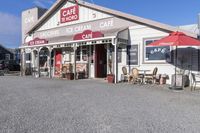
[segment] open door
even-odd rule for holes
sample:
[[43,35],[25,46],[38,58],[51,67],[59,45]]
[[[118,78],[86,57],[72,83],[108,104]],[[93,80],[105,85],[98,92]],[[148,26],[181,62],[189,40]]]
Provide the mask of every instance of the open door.
[[107,51],[105,47],[105,45],[96,45],[95,48],[95,77],[98,78],[103,78],[107,77]]

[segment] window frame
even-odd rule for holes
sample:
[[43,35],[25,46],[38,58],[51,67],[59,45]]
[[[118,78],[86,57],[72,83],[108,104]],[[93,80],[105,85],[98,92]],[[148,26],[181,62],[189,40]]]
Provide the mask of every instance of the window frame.
[[[159,40],[164,37],[166,36],[161,36],[159,37],[145,38],[143,38],[143,57],[142,61],[143,59],[143,64],[153,64],[151,63],[160,64],[167,64],[171,62],[172,62],[172,55],[171,50],[172,52],[172,48],[173,47],[169,46],[170,52],[170,57],[168,62],[165,58],[165,60],[149,60],[149,61],[144,59],[146,59],[146,41],[150,41],[153,40],[151,41]],[[158,47],[157,45],[156,47]]]

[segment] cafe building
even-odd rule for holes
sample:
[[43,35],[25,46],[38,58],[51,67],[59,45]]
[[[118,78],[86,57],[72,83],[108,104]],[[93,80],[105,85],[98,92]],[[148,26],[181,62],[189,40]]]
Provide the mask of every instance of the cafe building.
[[[171,76],[174,72],[173,57],[174,59],[173,53],[174,47],[167,46],[163,47],[148,47],[148,44],[152,42],[168,35],[173,31],[181,31],[192,37],[197,38],[197,34],[179,29],[176,27],[171,26],[154,21],[132,15],[121,12],[103,7],[83,1],[67,0],[57,0],[51,8],[47,10],[38,8],[34,8],[27,10],[22,13],[22,44],[20,48],[22,57],[22,74],[25,74],[26,69],[30,69],[36,76],[40,77],[45,76],[50,78],[55,77],[61,77],[63,72],[64,71],[70,75],[72,79],[93,78],[100,78],[105,79],[109,73],[114,75],[115,83],[121,81],[122,71],[122,67],[126,67],[129,73],[133,67],[142,70],[153,70],[156,66],[158,69],[158,73],[169,75],[169,80],[166,82],[170,83]],[[192,63],[195,70],[198,71],[198,60],[199,54],[197,49],[195,52],[187,51],[194,59]],[[184,56],[184,61],[191,61],[188,56]]]

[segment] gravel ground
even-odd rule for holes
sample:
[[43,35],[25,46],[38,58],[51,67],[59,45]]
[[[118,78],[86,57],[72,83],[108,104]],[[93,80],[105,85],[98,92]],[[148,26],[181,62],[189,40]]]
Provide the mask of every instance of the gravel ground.
[[37,79],[29,77],[23,77],[5,76],[0,78],[0,133],[196,133],[200,132],[200,94],[198,91],[194,92],[184,91],[172,91],[163,86],[149,85],[117,84],[119,85],[110,84],[100,80],[85,80],[71,81],[52,79]]

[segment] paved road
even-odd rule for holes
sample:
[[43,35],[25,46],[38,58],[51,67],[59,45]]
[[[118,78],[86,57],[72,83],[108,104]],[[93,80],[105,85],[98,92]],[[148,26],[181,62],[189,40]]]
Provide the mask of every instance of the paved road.
[[155,86],[122,84],[115,85],[106,83],[102,81],[88,80],[70,81],[62,80],[36,79],[29,77],[25,78],[19,77],[5,76],[0,78],[0,133],[196,133],[200,132],[200,94],[197,92],[187,92],[183,91],[179,92],[175,92],[159,86]]

